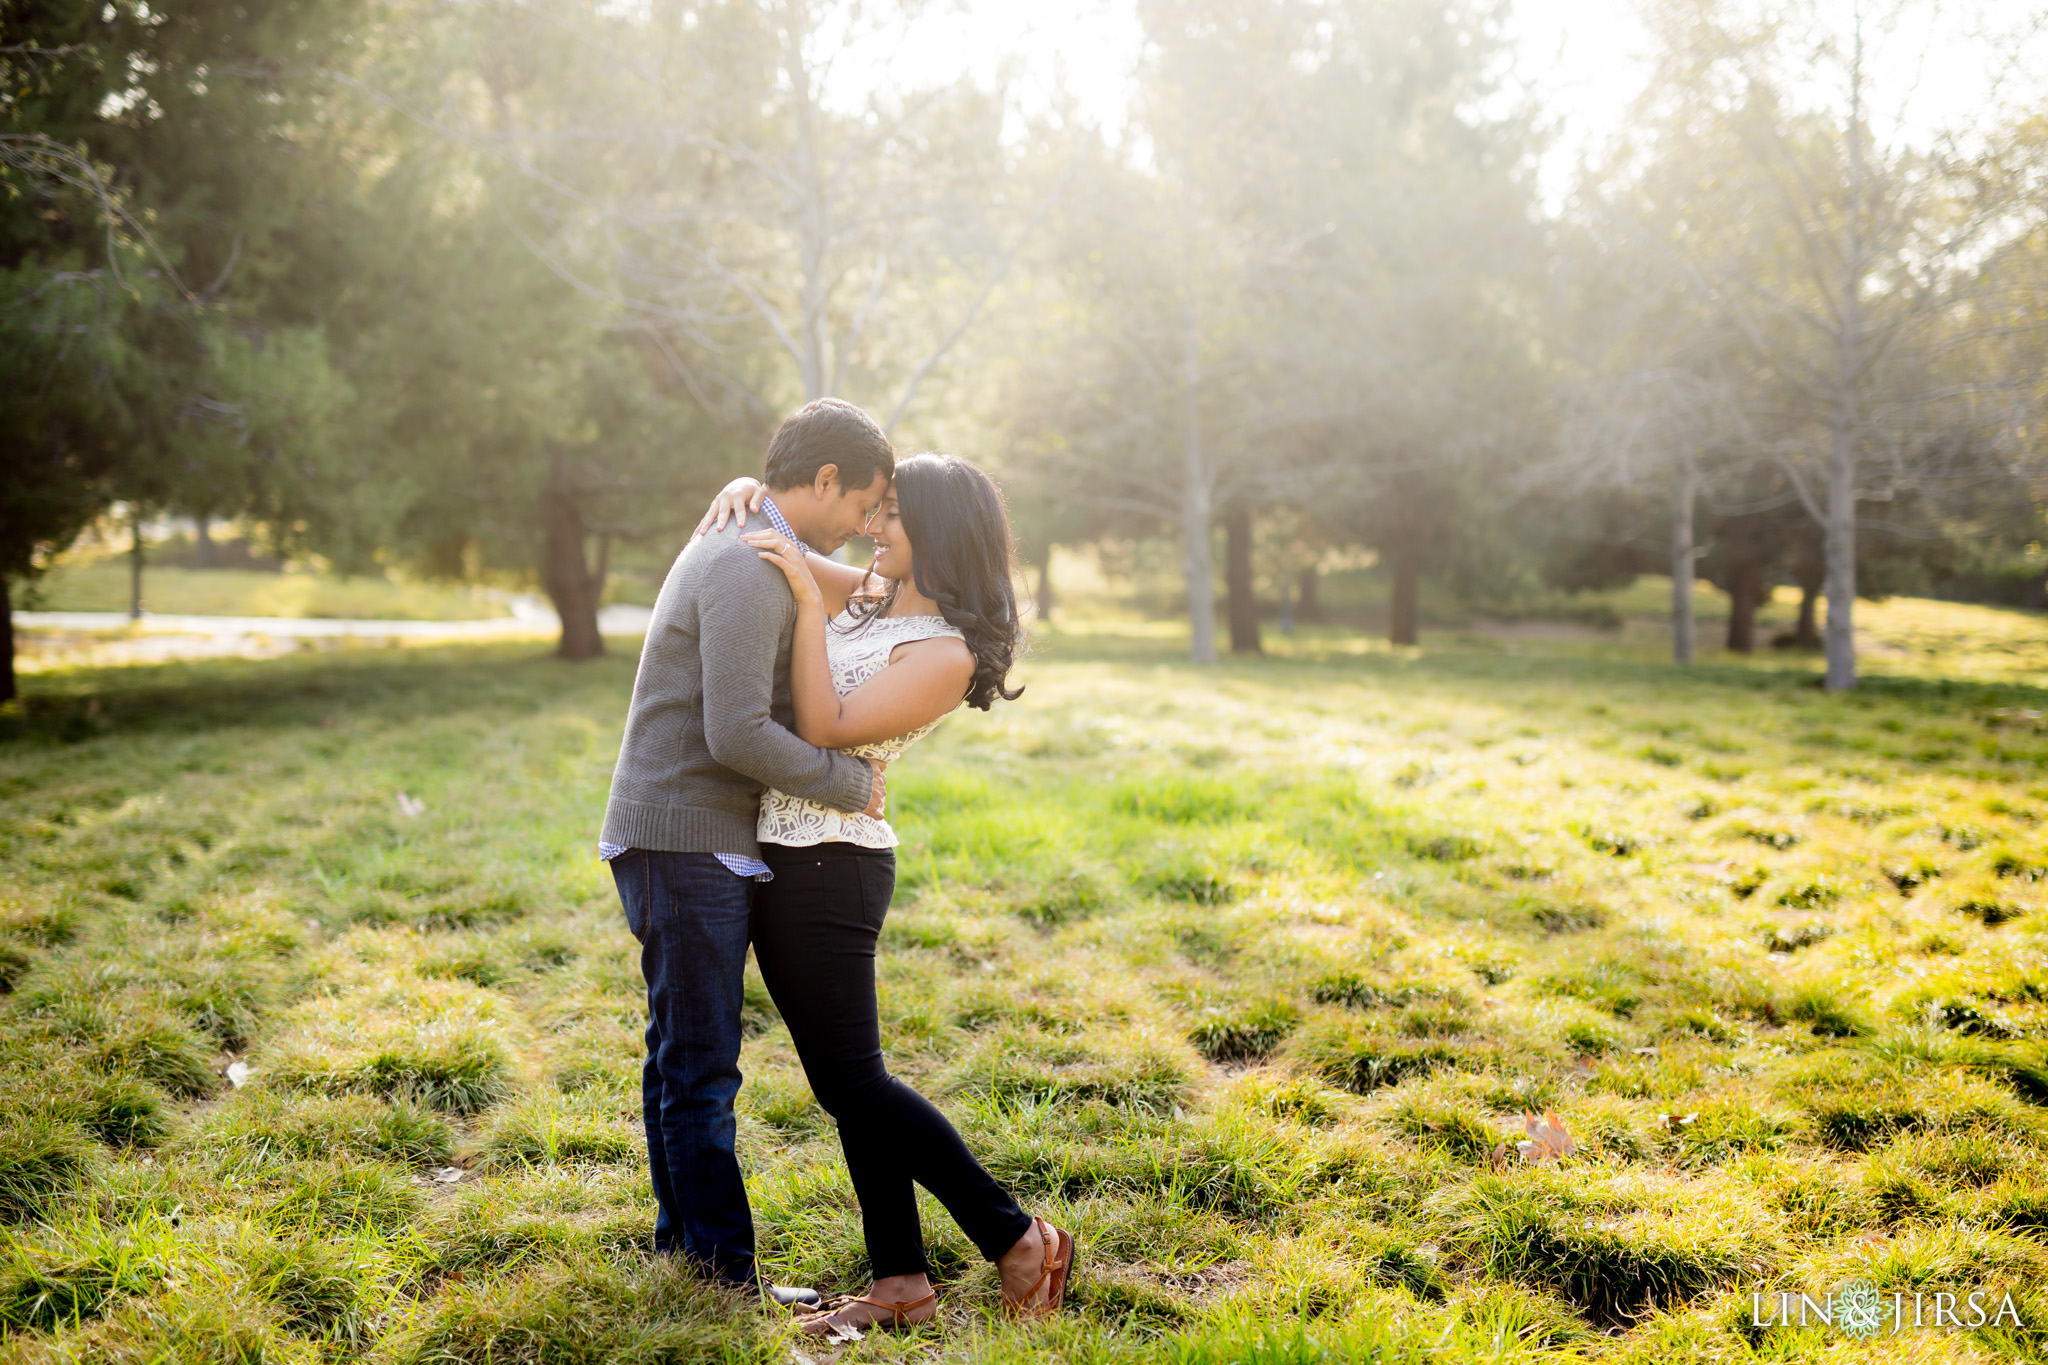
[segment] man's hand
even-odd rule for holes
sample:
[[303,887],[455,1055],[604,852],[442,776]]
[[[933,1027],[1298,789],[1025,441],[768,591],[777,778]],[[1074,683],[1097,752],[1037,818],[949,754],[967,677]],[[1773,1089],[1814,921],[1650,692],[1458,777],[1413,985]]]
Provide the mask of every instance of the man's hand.
[[692,541],[713,530],[722,530],[728,521],[736,519],[741,529],[746,526],[749,512],[759,512],[767,491],[765,484],[748,476],[740,476],[732,481],[716,496],[692,535]]
[[873,772],[872,789],[870,802],[863,813],[871,818],[884,819],[886,807],[886,792],[885,763],[869,759]]

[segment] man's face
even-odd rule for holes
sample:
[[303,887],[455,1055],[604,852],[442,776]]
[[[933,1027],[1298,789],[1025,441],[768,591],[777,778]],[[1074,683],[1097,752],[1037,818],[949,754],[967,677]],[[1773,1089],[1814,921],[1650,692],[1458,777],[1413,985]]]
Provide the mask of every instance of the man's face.
[[850,537],[862,533],[889,489],[890,479],[878,475],[866,489],[850,490],[835,477],[823,501],[823,529],[814,548],[828,554],[838,550]]

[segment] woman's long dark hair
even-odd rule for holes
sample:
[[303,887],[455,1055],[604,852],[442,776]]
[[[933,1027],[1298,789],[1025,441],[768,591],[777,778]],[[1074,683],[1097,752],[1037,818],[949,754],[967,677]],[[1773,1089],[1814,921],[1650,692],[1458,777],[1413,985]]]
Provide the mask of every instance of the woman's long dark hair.
[[[1014,546],[1007,510],[1000,490],[986,474],[968,460],[954,455],[918,454],[895,465],[894,487],[904,531],[911,543],[914,584],[937,604],[945,620],[963,633],[976,664],[965,698],[968,704],[987,711],[995,699],[1014,700],[1024,689],[1005,686],[1024,634],[1013,582]],[[894,581],[883,597],[854,600],[848,610],[862,622],[887,613],[901,587]]]

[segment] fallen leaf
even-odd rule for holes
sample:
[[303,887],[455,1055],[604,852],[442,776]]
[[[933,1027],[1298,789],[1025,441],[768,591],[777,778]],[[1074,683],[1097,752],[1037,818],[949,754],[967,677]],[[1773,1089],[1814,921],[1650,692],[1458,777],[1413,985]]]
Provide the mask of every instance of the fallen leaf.
[[1635,1048],[1630,1050],[1632,1055],[1641,1056],[1655,1056],[1659,1055],[1660,1048],[1653,1046]]
[[433,1178],[435,1182],[452,1184],[461,1181],[467,1173],[460,1168],[452,1167],[439,1168],[434,1173]]
[[834,1322],[828,1334],[828,1339],[843,1342],[855,1342],[862,1339],[863,1334],[859,1328],[849,1323]]
[[1571,1154],[1576,1148],[1576,1143],[1555,1112],[1546,1110],[1542,1117],[1524,1113],[1524,1125],[1527,1139],[1517,1144],[1520,1153],[1527,1162],[1539,1163],[1560,1159]]
[[1506,1154],[1506,1144],[1502,1143],[1492,1148],[1488,1155],[1488,1169],[1497,1173],[1505,1172],[1508,1166],[1508,1162]]
[[238,1060],[229,1064],[225,1071],[226,1078],[231,1082],[232,1086],[238,1089],[246,1084],[252,1073],[251,1069],[245,1061]]
[[815,1359],[791,1348],[790,1354],[793,1365],[817,1365]]
[[408,818],[416,818],[424,814],[428,808],[424,802],[404,792],[399,792],[396,799],[398,807],[401,813]]
[[1660,1116],[1660,1122],[1666,1131],[1676,1133],[1694,1124],[1699,1118],[1698,1112],[1682,1115],[1674,1113],[1667,1113]]

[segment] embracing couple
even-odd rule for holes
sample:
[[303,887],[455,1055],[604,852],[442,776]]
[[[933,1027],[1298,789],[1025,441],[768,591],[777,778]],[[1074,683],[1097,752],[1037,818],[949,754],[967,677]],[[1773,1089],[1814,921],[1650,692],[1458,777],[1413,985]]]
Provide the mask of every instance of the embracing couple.
[[[885,818],[885,766],[964,702],[982,708],[1018,695],[1005,684],[1022,633],[1012,580],[1012,538],[1000,492],[982,471],[959,457],[920,455],[897,464],[885,433],[855,405],[821,398],[783,422],[769,447],[764,480],[729,484],[663,583],[641,656],[600,842],[641,954],[649,1008],[642,1093],[660,1252],[679,1254],[713,1277],[786,1306],[818,1308],[817,1293],[763,1283],[756,1266],[752,1220],[735,1148],[744,969],[749,943],[820,1104],[835,1120],[864,1223],[872,1288],[801,1319],[807,1332],[930,1321],[937,1309],[912,1186],[929,1189],[999,1272],[1005,1306],[1022,1317],[1046,1316],[1061,1308],[1075,1252],[1071,1234],[1027,1213],[977,1161],[940,1110],[885,1069],[875,987],[875,947],[894,888],[896,836]],[[874,538],[873,565],[865,571],[824,557],[861,532]],[[767,524],[745,529],[750,509]]]

